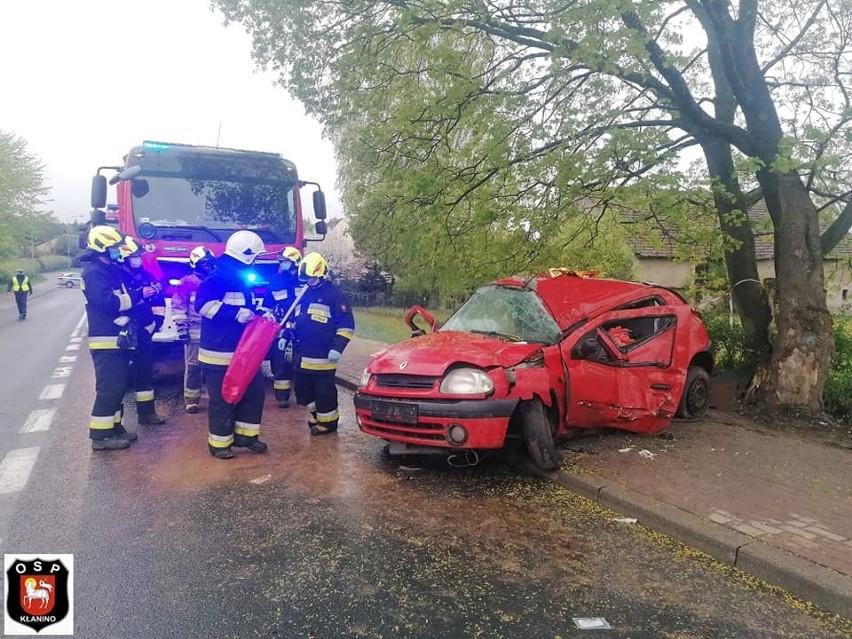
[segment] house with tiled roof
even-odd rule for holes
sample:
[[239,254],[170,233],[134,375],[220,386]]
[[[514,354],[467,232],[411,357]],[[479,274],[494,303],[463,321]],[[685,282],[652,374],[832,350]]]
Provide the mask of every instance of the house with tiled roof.
[[[684,288],[694,279],[696,264],[703,257],[701,248],[698,244],[686,249],[676,236],[665,228],[665,224],[641,219],[639,213],[625,216],[626,224],[636,224],[637,232],[629,233],[627,241],[634,254],[634,266],[638,279],[677,289]],[[852,236],[848,236],[825,257],[824,264],[827,301],[829,311],[852,315]],[[765,202],[760,201],[748,213],[755,235],[755,249],[760,280],[775,277],[773,232]],[[695,255],[696,259],[691,260],[683,255]]]

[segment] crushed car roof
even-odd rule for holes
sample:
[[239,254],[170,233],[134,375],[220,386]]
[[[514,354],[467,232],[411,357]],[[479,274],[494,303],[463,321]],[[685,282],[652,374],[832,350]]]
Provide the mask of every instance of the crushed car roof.
[[492,283],[497,285],[530,289],[536,291],[554,316],[560,328],[564,330],[583,320],[588,319],[621,304],[663,291],[660,287],[642,283],[593,277],[595,272],[560,269],[551,269],[549,273],[542,274],[531,277],[513,276],[498,280]]

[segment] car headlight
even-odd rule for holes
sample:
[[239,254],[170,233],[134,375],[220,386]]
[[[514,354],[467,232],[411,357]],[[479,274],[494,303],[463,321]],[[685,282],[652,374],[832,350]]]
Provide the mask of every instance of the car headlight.
[[365,388],[367,385],[371,377],[371,375],[365,367],[360,378],[358,385],[359,388]]
[[486,394],[494,391],[494,384],[490,377],[482,370],[470,368],[459,368],[448,373],[441,383],[440,388],[440,392],[447,394],[459,395],[474,394]]

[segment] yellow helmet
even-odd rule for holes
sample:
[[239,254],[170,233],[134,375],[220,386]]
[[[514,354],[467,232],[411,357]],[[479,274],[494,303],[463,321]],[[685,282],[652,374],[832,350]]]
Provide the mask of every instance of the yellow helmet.
[[120,260],[123,261],[132,256],[140,255],[142,251],[141,245],[133,236],[125,236],[122,241],[118,246]]
[[299,266],[299,280],[306,281],[310,278],[315,277],[325,279],[328,274],[328,265],[324,257],[320,253],[313,252],[305,255]]
[[285,261],[286,260],[291,262],[297,267],[299,266],[302,260],[302,255],[300,251],[295,247],[289,246],[291,247],[286,247],[279,253],[278,260],[281,261]]
[[113,248],[123,241],[123,235],[116,229],[107,225],[99,225],[91,228],[87,237],[87,248],[97,253],[107,254],[109,248]]

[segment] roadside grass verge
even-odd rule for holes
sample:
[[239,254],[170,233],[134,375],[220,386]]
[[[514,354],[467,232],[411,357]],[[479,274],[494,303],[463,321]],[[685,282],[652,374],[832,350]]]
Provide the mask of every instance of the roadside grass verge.
[[[386,307],[362,307],[353,309],[356,326],[356,335],[361,338],[388,343],[396,343],[410,338],[410,331],[404,321],[404,316],[407,309]],[[445,309],[428,309],[435,317],[438,322],[442,322],[449,317],[452,311]],[[422,326],[426,323],[420,318],[418,324]]]

